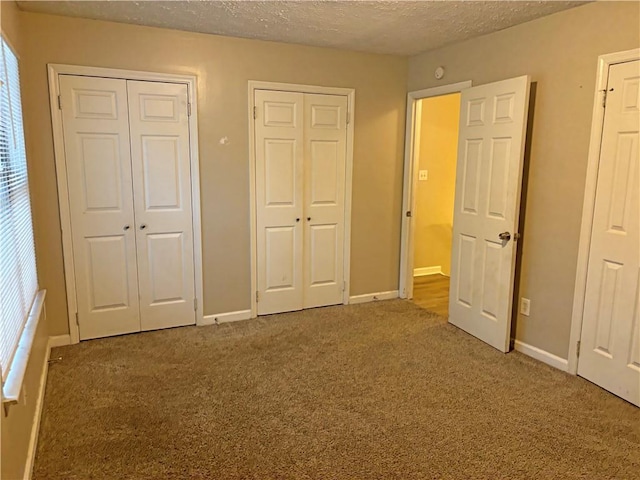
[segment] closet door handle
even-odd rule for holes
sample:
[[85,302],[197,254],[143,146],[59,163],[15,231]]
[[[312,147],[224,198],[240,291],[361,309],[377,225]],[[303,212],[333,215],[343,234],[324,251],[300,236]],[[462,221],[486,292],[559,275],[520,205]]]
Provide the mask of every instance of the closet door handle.
[[311,221],[311,217],[307,217],[307,221]]
[[125,225],[123,228],[124,231],[126,231],[130,229],[130,225]]
[[300,220],[300,218],[296,218],[296,222],[299,222]]
[[145,224],[141,224],[140,227],[141,230],[143,230],[147,228],[147,225]]

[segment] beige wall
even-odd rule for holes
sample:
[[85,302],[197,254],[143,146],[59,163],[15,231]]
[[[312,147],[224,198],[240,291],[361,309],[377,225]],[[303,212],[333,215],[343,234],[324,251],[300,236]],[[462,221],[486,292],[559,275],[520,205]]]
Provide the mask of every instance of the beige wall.
[[416,217],[414,241],[414,268],[441,266],[444,275],[450,275],[451,246],[454,203],[460,104],[460,93],[420,100],[422,113],[420,129],[419,170],[428,170],[428,180],[418,182],[416,193]]
[[[529,318],[519,316],[515,334],[519,340],[548,351],[563,358],[567,358],[578,247],[595,82],[597,57],[602,54],[640,47],[640,4],[636,2],[597,2],[563,12],[489,35],[412,57],[409,63],[409,91],[471,79],[476,85],[529,73],[536,84],[536,93],[531,151],[526,197],[526,214],[521,245],[523,249],[519,295],[531,298],[531,314]],[[433,72],[440,64],[446,68],[446,76],[441,82],[434,79]]]
[[[42,284],[49,290],[48,304],[53,334],[68,333],[59,212],[48,96],[46,63],[59,63],[191,74],[198,75],[199,140],[201,170],[204,290],[204,312],[208,314],[250,309],[249,171],[248,164],[248,80],[256,80],[355,88],[356,94],[353,188],[351,295],[398,289],[402,162],[407,63],[405,58],[367,54],[231,38],[23,12],[26,60],[23,66],[26,139],[35,185],[33,200],[36,219],[36,245]],[[225,135],[230,141],[226,146],[218,143]]]
[[[38,324],[24,379],[21,403],[10,406],[6,414],[4,410],[0,412],[1,417],[0,450],[0,479],[15,479],[22,478],[28,455],[30,441],[42,379],[47,351],[48,333],[48,326],[45,319]],[[19,12],[14,2],[2,1],[0,5],[0,12],[3,36],[9,41],[19,57],[21,66],[25,59],[23,44],[23,28]]]

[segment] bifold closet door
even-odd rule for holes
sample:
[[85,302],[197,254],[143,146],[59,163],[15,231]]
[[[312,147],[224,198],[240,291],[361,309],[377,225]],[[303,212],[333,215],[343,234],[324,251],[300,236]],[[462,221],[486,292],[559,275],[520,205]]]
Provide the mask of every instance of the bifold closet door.
[[126,80],[60,75],[60,101],[62,110],[69,199],[72,228],[77,301],[77,317],[81,340],[140,331],[132,181]]
[[188,110],[188,94],[186,85],[143,81],[127,81],[130,127],[136,233],[141,329],[148,330],[195,324],[194,262],[191,193]]
[[256,201],[257,225],[257,260],[258,314],[260,315],[342,303],[344,257],[344,223],[346,160],[346,131],[347,97],[343,96],[257,90],[255,94]]
[[303,191],[303,129],[304,94],[299,93],[256,90],[255,95],[256,116],[255,125],[256,174],[257,256],[258,314],[262,315],[279,312],[299,310],[303,308]]
[[345,211],[346,141],[347,96],[304,94],[304,217],[305,222],[304,243],[304,308],[341,304],[344,286],[344,233]]

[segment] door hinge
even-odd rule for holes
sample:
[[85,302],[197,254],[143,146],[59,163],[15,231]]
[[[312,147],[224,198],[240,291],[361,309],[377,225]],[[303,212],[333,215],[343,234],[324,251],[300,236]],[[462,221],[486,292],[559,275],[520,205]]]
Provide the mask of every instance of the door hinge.
[[576,356],[579,357],[580,355],[581,343],[580,339],[577,343],[577,351]]
[[190,117],[191,115],[192,110],[191,107],[191,103],[187,103],[187,116]]
[[259,301],[259,291],[256,291],[256,303],[260,302]]
[[614,91],[614,87],[607,90],[606,88],[600,91],[604,92],[603,93],[602,107],[605,108],[606,108],[607,99],[608,95],[608,92],[610,92]]
[[346,123],[347,125],[350,124],[350,117],[351,115],[349,111],[347,111]]
[[57,99],[58,101],[58,107],[61,111],[62,110],[62,106],[61,95],[58,95]]
[[79,316],[78,312],[75,313],[76,325],[79,326]]
[[411,211],[407,211],[406,213],[406,217],[412,217],[412,213]]
[[343,286],[342,290],[343,292],[346,291],[346,281],[343,281]]
[[257,119],[257,108],[255,105],[253,108],[253,118],[254,120]]
[[198,303],[198,302],[197,298],[194,298],[194,311],[197,311]]

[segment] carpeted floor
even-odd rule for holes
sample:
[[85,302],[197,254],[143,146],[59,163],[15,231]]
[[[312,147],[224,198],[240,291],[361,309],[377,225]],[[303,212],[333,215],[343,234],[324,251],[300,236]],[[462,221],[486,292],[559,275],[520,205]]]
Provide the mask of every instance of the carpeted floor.
[[127,479],[200,478],[223,479],[463,479],[484,478],[571,479],[640,478],[640,410],[582,379],[561,372],[516,352],[504,355],[409,302],[396,300],[360,305],[323,308],[218,326],[184,328],[111,338],[55,349],[52,355],[63,359],[50,367],[34,475],[35,479]]

